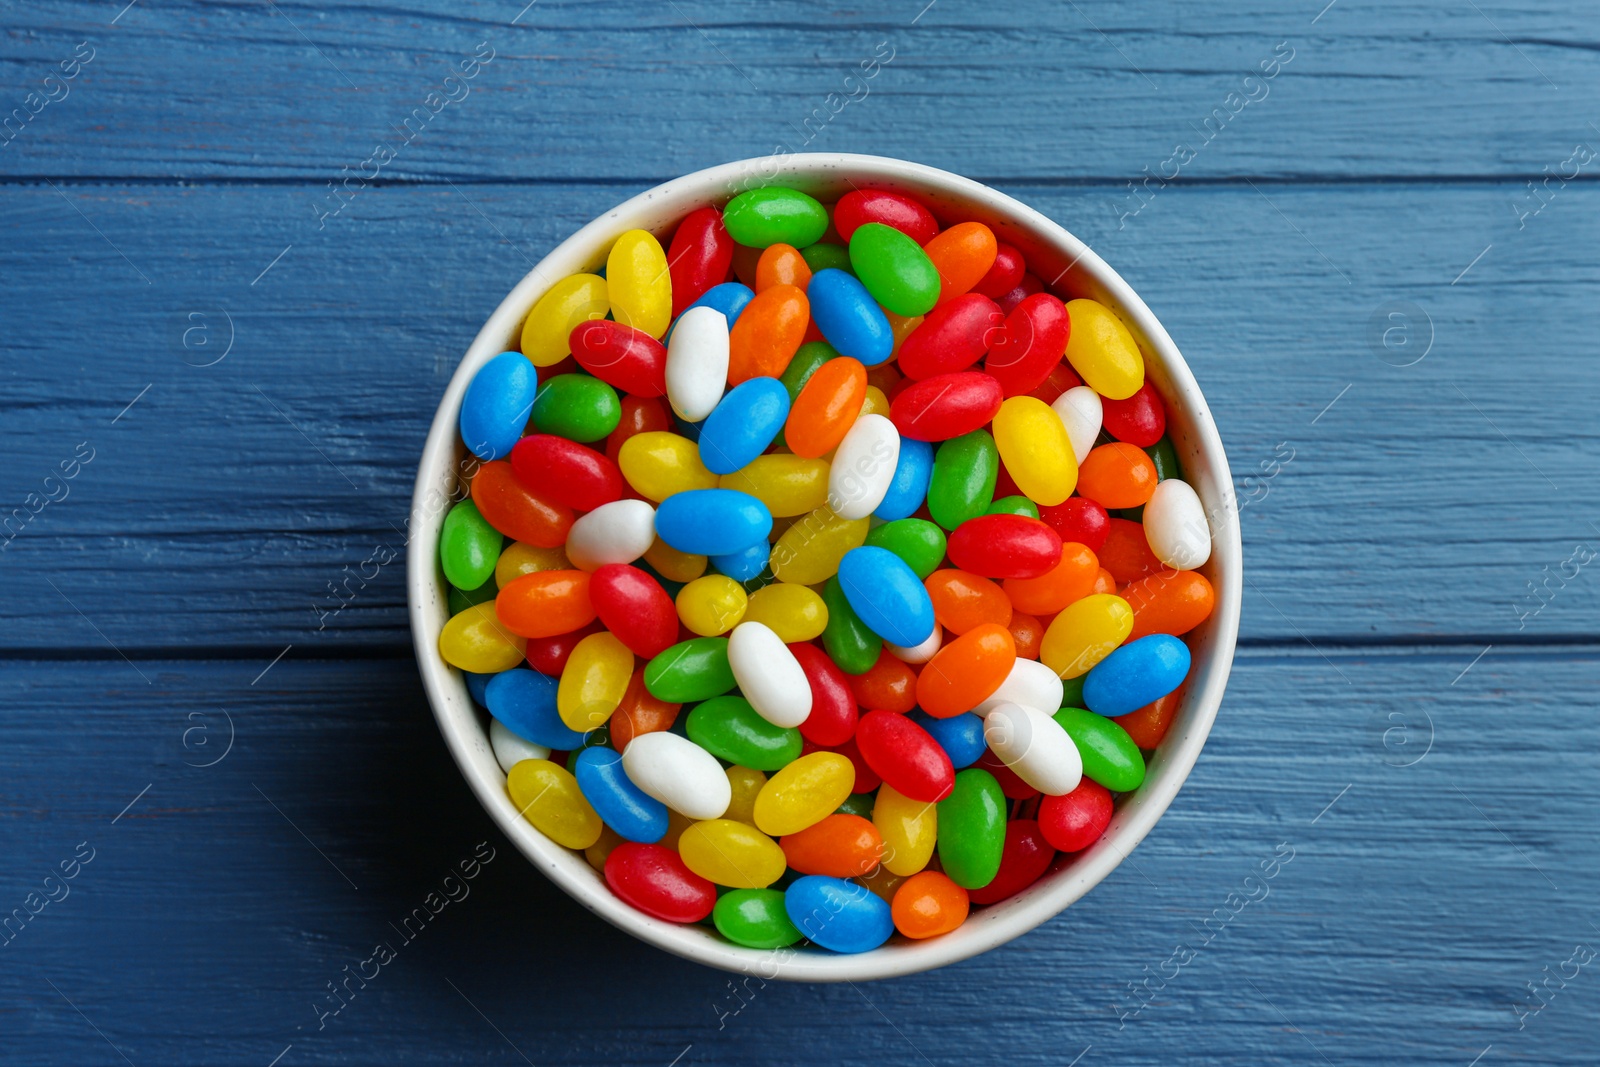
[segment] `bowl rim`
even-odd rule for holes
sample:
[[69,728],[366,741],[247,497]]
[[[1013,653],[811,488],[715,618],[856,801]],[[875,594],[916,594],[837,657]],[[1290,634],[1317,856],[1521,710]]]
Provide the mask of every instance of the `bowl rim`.
[[[1138,294],[1084,242],[1042,213],[987,185],[926,165],[887,157],[839,153],[777,154],[726,163],[681,176],[633,196],[586,224],[551,250],[508,293],[478,332],[445,389],[421,454],[407,526],[408,610],[420,675],[437,724],[464,778],[496,825],[530,862],[583,907],[651,945],[707,966],[768,979],[824,982],[869,980],[907,975],[967,959],[1020,936],[1063,911],[1114,870],[1163,815],[1195,764],[1220,706],[1236,647],[1242,592],[1240,528],[1227,458],[1207,404],[1175,343]],[[898,938],[865,953],[844,956],[815,949],[758,950],[733,945],[701,926],[664,923],[617,899],[582,856],[547,839],[522,817],[505,792],[504,775],[490,748],[484,716],[470,699],[461,673],[444,663],[438,651],[437,633],[448,615],[437,559],[439,532],[460,475],[459,408],[468,382],[492,356],[513,348],[527,310],[556,280],[597,266],[619,233],[636,227],[659,231],[697,205],[723,202],[743,189],[784,184],[816,189],[840,185],[913,191],[939,214],[988,220],[1001,236],[1062,268],[1049,288],[1071,275],[1070,291],[1092,296],[1111,306],[1140,342],[1149,376],[1157,381],[1169,412],[1169,433],[1180,432],[1199,467],[1184,474],[1204,503],[1212,526],[1213,552],[1205,568],[1218,598],[1211,617],[1196,632],[1201,643],[1179,712],[1140,789],[1122,802],[1102,838],[1015,897],[973,913],[962,927],[939,938],[910,942]]]

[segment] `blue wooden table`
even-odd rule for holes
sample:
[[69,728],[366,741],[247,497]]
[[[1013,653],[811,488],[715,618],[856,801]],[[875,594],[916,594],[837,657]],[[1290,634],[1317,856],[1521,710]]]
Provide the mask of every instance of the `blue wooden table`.
[[[7,6],[0,43],[0,344],[2,348],[0,894],[0,1061],[31,1064],[608,1063],[1593,1064],[1600,1032],[1600,722],[1600,426],[1599,83],[1593,6],[1521,0],[1063,3],[886,0],[883,4],[474,0],[318,7],[293,0],[41,0]],[[568,902],[501,840],[458,777],[430,718],[410,651],[397,546],[420,445],[440,392],[478,324],[546,249],[603,209],[672,175],[775,148],[902,155],[992,182],[1081,234],[1139,290],[1181,346],[1209,398],[1239,481],[1248,578],[1240,654],[1216,729],[1186,788],[1139,850],[1087,898],[1034,933],[984,957],[915,978],[858,986],[744,986],[636,943]],[[346,981],[384,940],[400,946],[375,979]],[[408,941],[396,926],[430,900],[438,913]],[[476,873],[450,900],[437,894],[463,862]]]

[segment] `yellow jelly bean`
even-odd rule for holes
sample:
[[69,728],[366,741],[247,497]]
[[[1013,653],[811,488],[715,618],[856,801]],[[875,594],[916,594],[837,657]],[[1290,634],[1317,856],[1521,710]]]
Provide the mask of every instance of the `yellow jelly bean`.
[[819,822],[838,808],[850,794],[855,780],[855,770],[849,759],[839,753],[820,751],[798,758],[775,773],[761,790],[756,799],[753,813],[757,829],[773,837],[796,833]]
[[694,825],[695,821],[673,809],[668,808],[668,828],[666,833],[658,843],[666,847],[676,850],[679,846],[681,837],[688,828]]
[[1076,678],[1086,673],[1124,642],[1132,631],[1134,620],[1132,609],[1126,600],[1113,594],[1100,593],[1087,596],[1071,604],[1052,621],[1043,638],[1040,648],[1040,660],[1064,679]]
[[625,840],[608,826],[603,825],[600,837],[595,843],[584,850],[585,858],[592,868],[599,872],[603,872],[606,859],[614,848]]
[[1059,505],[1071,495],[1077,484],[1077,463],[1066,428],[1060,416],[1048,405],[1034,397],[1023,395],[1006,399],[993,419],[992,430],[1001,460],[1023,494],[1042,506]]
[[801,585],[812,585],[825,581],[837,573],[840,561],[847,552],[863,545],[870,528],[870,519],[842,520],[824,505],[808,514],[785,531],[771,551],[771,566],[777,579]]
[[893,353],[897,355],[899,348],[906,337],[924,322],[924,316],[920,315],[908,317],[902,317],[884,309],[884,314],[890,325],[893,342]]
[[828,610],[822,597],[806,586],[780,581],[764,587],[750,596],[742,621],[759,621],[772,629],[785,644],[810,641],[820,636],[826,627],[828,619]]
[[587,849],[599,840],[603,827],[602,821],[582,793],[574,776],[563,767],[549,760],[531,759],[517,762],[508,774],[507,790],[511,800],[524,818],[553,841],[568,848]]
[[764,772],[733,764],[725,770],[731,789],[731,800],[722,818],[754,825],[754,805],[756,797],[768,779]]
[[526,646],[525,639],[513,634],[501,624],[496,613],[494,600],[468,607],[445,623],[439,637],[439,650],[443,659],[452,666],[474,673],[495,673],[515,667],[522,661]]
[[666,431],[647,431],[628,438],[619,451],[617,459],[624,476],[632,487],[643,496],[658,503],[674,494],[690,490],[714,488],[718,487],[718,476],[710,472],[701,461],[697,444],[677,434]]
[[615,320],[640,330],[658,339],[664,335],[671,321],[671,279],[665,253],[656,238],[645,230],[629,230],[619,237],[608,255],[606,272],[608,295]]
[[521,542],[513,542],[503,550],[495,566],[496,585],[502,589],[516,578],[535,572],[573,569],[562,547],[544,548]]
[[606,280],[594,274],[576,274],[560,280],[538,300],[524,322],[522,333],[522,352],[537,366],[551,366],[571,354],[568,340],[573,328],[585,321],[605,318],[610,307]]
[[1070,331],[1065,357],[1087,384],[1102,396],[1117,400],[1126,399],[1138,391],[1144,380],[1144,366],[1141,353],[1130,331],[1112,311],[1096,301],[1081,298],[1069,301],[1066,305],[1070,321]]
[[803,515],[820,507],[826,502],[828,490],[829,464],[820,458],[808,458],[786,453],[775,453],[758,457],[739,471],[721,477],[720,487],[744,492],[759,499],[776,518]]
[[918,873],[927,866],[935,848],[937,835],[937,804],[911,800],[886,784],[881,786],[874,804],[872,820],[885,842],[881,864],[895,875],[907,876]]
[[657,538],[646,552],[643,559],[660,574],[670,581],[686,583],[694,580],[703,575],[708,565],[707,556],[681,552]]
[[607,721],[625,695],[632,675],[634,660],[631,651],[609,631],[586,636],[574,647],[560,680],[557,693],[557,709],[561,719],[570,728],[580,733],[595,729]]
[[703,637],[718,636],[732,629],[745,616],[748,598],[742,586],[731,578],[718,574],[711,574],[695,579],[684,586],[676,600],[677,613],[685,627]]
[[686,866],[696,874],[716,884],[734,888],[764,888],[779,879],[786,869],[786,856],[779,844],[749,824],[726,818],[697,822],[683,832],[677,848]]
[[865,875],[852,879],[859,882],[886,902],[892,904],[895,895],[901,884],[906,880],[906,876],[895,874],[881,863],[877,868]]
[[890,404],[885,393],[876,386],[868,385],[866,395],[860,414],[879,414],[887,417],[890,412]]

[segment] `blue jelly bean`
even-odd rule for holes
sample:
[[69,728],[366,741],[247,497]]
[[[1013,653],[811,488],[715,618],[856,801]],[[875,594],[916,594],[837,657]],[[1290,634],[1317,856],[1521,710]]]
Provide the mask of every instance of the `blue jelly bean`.
[[983,732],[984,718],[970,712],[947,718],[936,718],[916,709],[909,716],[927,731],[946,753],[955,769],[961,769],[976,763],[987,747]]
[[538,388],[537,374],[531,362],[519,352],[505,352],[495,357],[479,370],[467,387],[462,403],[459,424],[462,439],[475,455],[486,461],[500,459],[508,455],[521,436],[528,420]]
[[770,556],[770,544],[764,538],[743,551],[736,553],[710,556],[709,562],[718,572],[740,583],[748,582],[762,575],[767,569]]
[[1082,697],[1085,707],[1109,718],[1125,715],[1145,706],[1173,691],[1184,681],[1191,663],[1190,650],[1179,638],[1163,634],[1154,634],[1136,640],[1117,649],[1089,671],[1084,681]]
[[471,697],[480,706],[487,707],[486,690],[488,683],[496,675],[492,674],[480,674],[463,671],[462,673]]
[[930,637],[935,625],[935,615],[927,590],[911,569],[899,556],[881,547],[863,546],[848,551],[841,561],[838,573],[840,585],[850,606],[866,627],[889,643],[905,647],[914,647]]
[[931,479],[935,449],[930,443],[901,436],[898,462],[888,490],[873,515],[886,522],[910,517],[923,505]]
[[531,669],[514,669],[495,674],[485,689],[485,703],[490,713],[514,733],[526,740],[560,751],[569,751],[582,745],[584,735],[572,730],[561,720],[557,708],[558,680]]
[[756,377],[745,381],[725,394],[702,424],[698,442],[701,461],[714,474],[730,474],[743,468],[763,453],[783,428],[790,409],[789,393],[780,380],[770,377]]
[[655,843],[665,835],[668,827],[668,810],[663,803],[647,795],[628,778],[623,770],[621,754],[612,749],[601,747],[588,747],[576,757],[574,772],[580,790],[604,823],[626,840],[644,843]]
[[[711,307],[721,312],[727,321],[730,330],[755,294],[750,288],[738,282],[725,282],[712,287],[691,304],[685,310],[696,307]],[[672,330],[669,330],[663,343],[670,343]],[[672,328],[676,327],[676,319]]]
[[682,491],[666,498],[657,509],[655,523],[657,535],[670,546],[682,552],[711,556],[729,555],[741,552],[766,539],[774,522],[768,508],[754,496],[735,490],[717,488]]
[[822,947],[839,953],[857,953],[871,950],[885,943],[894,931],[890,905],[863,885],[827,876],[809,875],[794,880],[785,891],[785,909],[790,919],[810,941]]
[[885,362],[892,355],[894,342],[892,331],[882,310],[861,282],[853,275],[835,268],[826,268],[815,273],[806,289],[812,318],[825,339],[842,355],[853,357],[868,367]]

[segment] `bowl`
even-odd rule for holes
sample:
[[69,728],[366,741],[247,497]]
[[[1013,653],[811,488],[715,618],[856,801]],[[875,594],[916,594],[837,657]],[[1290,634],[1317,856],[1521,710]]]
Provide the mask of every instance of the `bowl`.
[[[725,164],[680,177],[635,196],[583,227],[549,253],[510,291],[476,336],[444,393],[422,453],[408,526],[407,578],[410,619],[422,681],[444,738],[465,779],[501,830],[532,864],[583,906],[620,929],[673,954],[708,966],[775,979],[822,982],[871,980],[920,972],[969,958],[1024,934],[1061,912],[1109,874],[1145,836],[1172,801],[1200,753],[1221,701],[1235,648],[1241,599],[1240,532],[1225,451],[1200,389],[1167,331],[1128,284],[1089,247],[1055,222],[1015,199],[967,178],[916,163],[865,155],[816,153],[773,156]],[[505,791],[505,776],[491,751],[485,715],[470,698],[462,674],[442,661],[436,640],[449,614],[437,547],[445,511],[461,494],[459,477],[469,455],[459,440],[458,419],[464,392],[475,373],[494,355],[518,348],[523,318],[540,296],[560,278],[601,267],[615,238],[636,227],[664,236],[678,219],[697,206],[725,203],[739,192],[765,185],[789,185],[829,203],[854,187],[905,191],[927,204],[943,223],[978,220],[1024,253],[1033,271],[1058,293],[1094,298],[1114,310],[1133,333],[1168,411],[1168,431],[1188,480],[1212,521],[1213,553],[1203,568],[1218,598],[1210,618],[1187,636],[1194,661],[1175,722],[1151,759],[1143,786],[1121,800],[1103,838],[1007,901],[974,911],[961,928],[922,942],[897,937],[865,954],[841,955],[814,948],[759,950],[733,945],[707,926],[672,924],[641,913],[617,898],[581,854],[553,843],[522,818]]]

